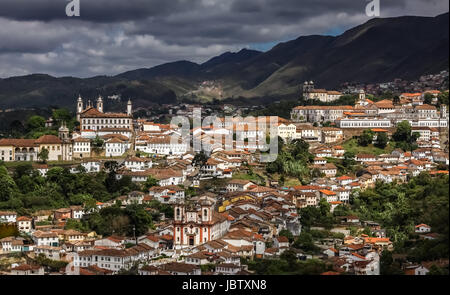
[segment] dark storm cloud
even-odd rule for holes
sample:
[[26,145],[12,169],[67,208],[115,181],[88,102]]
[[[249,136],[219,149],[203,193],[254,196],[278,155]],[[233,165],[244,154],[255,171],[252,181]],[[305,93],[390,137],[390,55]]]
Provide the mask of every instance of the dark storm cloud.
[[[269,44],[311,34],[322,34],[341,31],[370,20],[365,14],[365,7],[369,0],[81,0],[81,16],[69,18],[64,13],[69,0],[0,0],[0,77],[42,72],[60,76],[64,75],[91,76],[101,74],[114,74],[131,69],[151,66],[180,59],[185,59],[200,62],[229,50],[235,51],[253,44]],[[381,17],[404,15],[419,15],[434,16],[448,11],[448,0],[381,0]]]
[[[154,16],[165,16],[174,13],[191,9],[196,9],[197,5],[201,5],[201,1],[197,0],[80,0],[81,20],[96,22],[113,22],[131,20],[137,20]],[[0,17],[3,17],[18,20],[37,20],[48,21],[60,19],[66,19],[65,7],[71,0],[1,0]]]

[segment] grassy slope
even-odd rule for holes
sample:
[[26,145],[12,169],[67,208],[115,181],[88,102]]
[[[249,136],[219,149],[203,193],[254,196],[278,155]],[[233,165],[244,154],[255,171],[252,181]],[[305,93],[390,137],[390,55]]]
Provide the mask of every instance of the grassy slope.
[[394,149],[390,142],[385,149],[381,149],[376,147],[371,144],[366,147],[359,146],[356,139],[351,139],[342,144],[346,152],[347,151],[352,152],[356,155],[360,153],[371,154],[379,155],[382,154],[387,154],[391,153]]

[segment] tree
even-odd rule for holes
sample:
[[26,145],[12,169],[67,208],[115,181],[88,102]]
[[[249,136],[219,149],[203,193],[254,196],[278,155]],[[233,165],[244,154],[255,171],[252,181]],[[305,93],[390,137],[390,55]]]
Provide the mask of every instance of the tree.
[[367,146],[372,143],[374,135],[374,132],[368,129],[363,131],[362,136],[361,134],[358,138],[358,144],[361,146]]
[[72,120],[73,118],[68,109],[62,108],[61,109],[57,109],[53,110],[52,115],[53,119],[59,122],[66,121],[64,122],[68,122]]
[[[278,151],[281,151],[283,148],[285,144],[285,143],[284,139],[279,136],[277,137],[278,147]],[[267,142],[266,140],[267,144],[270,144],[270,136]]]
[[411,126],[409,122],[405,120],[401,122],[397,125],[397,129],[395,133],[394,133],[392,137],[396,142],[396,146],[406,151],[409,150],[413,150],[417,148],[416,142],[417,140],[420,136],[421,135],[417,132],[412,133],[411,130]]
[[383,149],[387,146],[388,142],[388,137],[385,132],[380,132],[377,134],[377,138],[376,143],[375,145],[379,148]]
[[25,132],[25,128],[20,120],[15,120],[11,122],[9,126],[9,132],[13,137],[17,137],[21,136]]
[[316,178],[322,177],[323,175],[323,173],[319,170],[321,169],[315,168],[311,170],[311,177]]
[[[152,223],[152,218],[150,214],[146,211],[142,205],[134,204],[125,207],[125,213],[128,217],[132,226],[128,228],[127,234],[131,236],[135,235],[138,236],[145,234],[148,230]],[[133,233],[133,226],[135,231]]]
[[280,259],[287,261],[288,265],[288,267],[290,270],[296,268],[298,259],[297,258],[296,252],[290,249],[287,249],[289,250],[285,250],[280,256]]
[[92,146],[97,150],[101,149],[102,148],[104,144],[104,140],[97,136],[92,142]]
[[393,104],[395,105],[399,105],[400,103],[400,97],[397,95],[396,94],[393,98]]
[[0,201],[8,201],[10,198],[12,194],[16,189],[16,184],[13,179],[8,173],[6,167],[2,166],[0,166]]
[[199,167],[200,167],[204,166],[208,159],[208,157],[204,152],[203,150],[202,150],[194,156],[194,158],[192,162],[194,166]]
[[443,92],[438,95],[438,101],[439,105],[442,105],[443,104],[448,106],[449,104],[449,92],[448,90]]
[[346,151],[343,156],[344,157],[343,160],[342,164],[343,164],[345,168],[348,168],[356,164],[355,157],[355,153],[348,151]]
[[449,274],[449,270],[444,268],[442,268],[433,264],[430,268],[429,273],[428,271],[427,275],[444,275],[448,276]]
[[424,96],[424,104],[431,104],[433,99],[433,95],[429,93],[426,93]]
[[409,122],[409,121],[406,121],[406,120],[399,123],[398,122],[397,128],[395,132],[392,136],[395,141],[402,142],[409,142],[411,137],[411,126]]
[[28,131],[32,131],[37,129],[44,128],[45,126],[45,122],[46,122],[45,118],[40,116],[34,115],[29,118],[26,123],[26,127]]
[[295,241],[292,247],[303,250],[307,252],[316,252],[318,249],[319,248],[315,245],[311,234],[306,232],[302,232],[299,236]]
[[38,158],[44,163],[46,163],[49,157],[49,153],[48,149],[44,148],[42,148],[38,154]]
[[106,161],[104,164],[105,169],[110,173],[112,172],[116,173],[120,166],[117,161]]
[[292,243],[294,241],[294,237],[292,233],[288,230],[285,229],[280,231],[279,236],[284,236],[288,238],[289,239],[289,243]]
[[143,188],[144,192],[148,192],[148,191],[151,187],[158,186],[159,181],[153,177],[154,176],[149,175],[146,181],[143,185]]
[[385,250],[381,253],[380,262],[380,274],[383,275],[399,275],[403,274],[403,271],[395,264],[393,259],[392,256],[392,252],[387,250]]

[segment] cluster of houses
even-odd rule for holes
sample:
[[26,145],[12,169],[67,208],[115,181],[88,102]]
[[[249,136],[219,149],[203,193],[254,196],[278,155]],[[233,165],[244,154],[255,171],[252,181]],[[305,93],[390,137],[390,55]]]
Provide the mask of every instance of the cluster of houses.
[[312,123],[327,122],[334,123],[336,127],[341,129],[376,128],[393,128],[399,123],[406,120],[410,123],[412,127],[423,127],[444,128],[448,128],[448,111],[446,105],[441,105],[439,112],[436,106],[424,103],[424,95],[414,96],[406,94],[399,96],[404,100],[395,106],[392,100],[383,100],[376,102],[366,98],[364,90],[360,90],[358,100],[354,106],[299,106],[294,108],[291,113],[291,120],[295,122],[308,122]]
[[[116,179],[128,177],[134,182],[143,184],[152,176],[157,184],[144,192],[135,191],[106,202],[97,202],[94,208],[79,206],[36,212],[29,216],[19,216],[13,211],[0,211],[0,222],[14,224],[22,235],[17,237],[6,237],[0,240],[0,254],[22,252],[32,259],[41,255],[53,260],[68,262],[68,266],[60,270],[60,274],[109,275],[137,266],[139,275],[251,274],[246,265],[241,264],[241,258],[276,258],[288,249],[294,251],[299,259],[320,258],[332,263],[334,270],[324,274],[349,273],[359,275],[380,275],[380,254],[383,249],[393,250],[392,243],[377,223],[369,221],[361,222],[354,216],[343,217],[341,226],[369,226],[373,235],[361,235],[353,237],[345,227],[337,230],[345,235],[345,239],[325,239],[319,245],[324,252],[320,255],[310,255],[292,247],[292,242],[280,233],[287,230],[297,237],[303,231],[297,209],[318,205],[322,199],[329,203],[332,212],[340,205],[349,203],[352,194],[375,185],[375,181],[392,182],[404,182],[426,170],[432,175],[448,174],[448,170],[435,169],[441,164],[449,165],[448,153],[443,151],[440,140],[442,129],[448,127],[448,115],[443,105],[439,114],[435,106],[423,104],[423,96],[401,95],[404,104],[395,107],[391,101],[371,102],[361,90],[357,106],[314,106],[296,107],[292,112],[291,121],[276,117],[275,127],[271,117],[258,117],[255,126],[247,125],[237,117],[230,120],[216,118],[213,124],[190,130],[194,139],[207,148],[206,159],[200,162],[182,139],[182,127],[132,119],[132,107],[129,101],[126,113],[104,113],[102,97],[98,97],[96,108],[89,101],[86,109],[80,97],[77,102],[77,116],[81,129],[70,136],[65,123],[60,127],[58,136],[46,135],[38,139],[0,139],[0,160],[5,161],[37,161],[39,152],[44,148],[49,150],[49,160],[67,161],[79,158],[78,164],[68,166],[71,173],[97,173],[108,168],[104,164],[113,157],[118,164]],[[309,168],[316,177],[307,185],[285,187],[269,183],[262,185],[235,176],[265,167],[250,150],[266,147],[266,136],[269,130],[286,141],[302,139],[310,143],[314,159]],[[79,220],[94,211],[119,203],[124,207],[131,204],[146,204],[154,201],[172,206],[173,218],[160,217],[160,222],[146,234],[139,237],[99,236],[94,232],[84,233],[64,227],[69,219]],[[418,149],[408,152],[397,149],[388,154],[356,154],[353,160],[364,168],[358,175],[340,175],[334,160],[343,159],[346,151],[342,144],[349,129],[371,129],[376,134],[384,132],[390,135],[394,126],[402,120],[410,120],[413,131],[419,134]],[[307,82],[305,90],[310,100],[334,101],[340,97],[340,93],[314,89],[313,83]],[[39,275],[49,272],[36,264],[10,265],[9,274]],[[203,182],[220,179],[223,185],[194,197],[186,197],[186,187],[200,187]],[[415,231],[425,238],[434,238],[428,225],[419,224]],[[405,272],[423,274],[425,265],[406,265]],[[33,167],[45,176],[52,165],[35,163]],[[94,142],[99,138],[104,141],[104,154],[95,151]],[[319,127],[317,122],[333,122],[335,127]],[[263,138],[263,142],[251,140]]]

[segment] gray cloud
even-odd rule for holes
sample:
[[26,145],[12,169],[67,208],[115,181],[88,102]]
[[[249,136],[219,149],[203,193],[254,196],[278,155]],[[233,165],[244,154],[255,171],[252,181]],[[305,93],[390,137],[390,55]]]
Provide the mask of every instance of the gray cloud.
[[[366,0],[168,0],[81,0],[81,16],[70,18],[65,15],[65,6],[69,0],[0,0],[0,77],[37,73],[47,73],[58,76],[71,75],[84,77],[105,74],[111,75],[136,68],[149,67],[162,63],[182,59],[200,62],[226,51],[235,51],[253,44],[264,44],[296,38],[301,35],[322,34],[344,30],[369,20],[365,13]],[[448,0],[381,0],[381,17],[404,15],[417,15],[434,16],[448,11]]]

